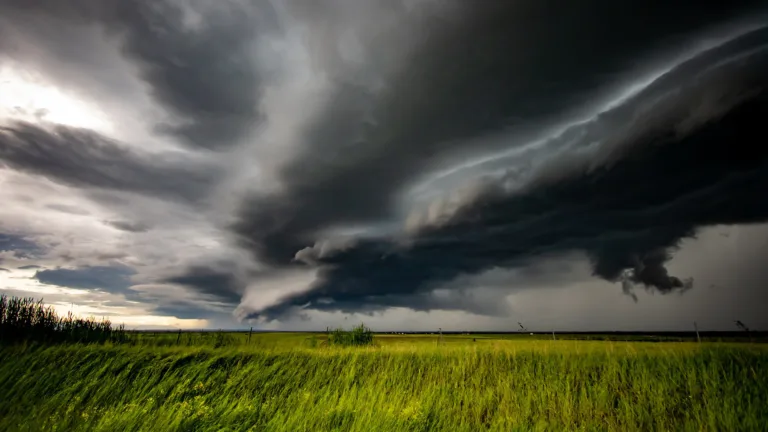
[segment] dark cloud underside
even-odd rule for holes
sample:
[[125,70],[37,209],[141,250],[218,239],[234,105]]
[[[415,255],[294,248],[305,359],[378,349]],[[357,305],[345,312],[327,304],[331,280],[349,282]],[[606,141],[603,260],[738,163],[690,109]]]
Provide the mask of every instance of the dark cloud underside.
[[161,282],[186,286],[196,292],[209,296],[214,299],[234,305],[239,303],[242,293],[242,285],[232,270],[220,269],[207,266],[194,266],[187,269],[183,273],[163,279]]
[[93,290],[101,290],[113,293],[129,293],[128,289],[131,284],[130,277],[135,273],[132,269],[124,267],[106,266],[95,266],[93,267],[85,267],[73,269],[54,269],[37,271],[34,278],[40,282],[46,284],[72,288],[79,288]]
[[[363,308],[399,307],[401,298],[423,294],[461,275],[474,274],[495,267],[520,267],[538,256],[575,250],[585,251],[592,261],[594,274],[610,281],[622,280],[651,286],[664,293],[685,287],[682,280],[668,274],[665,265],[680,240],[694,235],[698,227],[719,224],[753,223],[768,220],[768,204],[760,197],[768,184],[768,150],[761,144],[768,107],[768,32],[762,31],[746,36],[751,42],[735,41],[730,48],[704,54],[720,61],[698,59],[679,68],[687,73],[687,81],[676,81],[681,71],[673,71],[660,82],[675,81],[674,97],[657,99],[656,106],[637,106],[634,120],[607,134],[601,148],[592,157],[598,164],[583,163],[583,158],[565,159],[553,178],[546,163],[535,169],[527,185],[511,191],[495,181],[466,199],[463,205],[439,221],[425,224],[406,242],[383,239],[364,240],[321,255],[310,250],[308,263],[319,266],[320,279],[308,292],[291,296],[253,316],[277,317],[295,307],[351,311]],[[627,104],[644,104],[649,98],[641,94]]]
[[536,127],[558,112],[588,103],[601,89],[636,68],[637,62],[652,59],[660,51],[683,51],[701,29],[743,13],[756,1],[729,6],[714,2],[615,2],[458,2],[455,14],[429,14],[419,23],[424,29],[406,59],[405,66],[387,75],[384,90],[373,91],[356,82],[339,84],[329,105],[307,126],[302,151],[280,170],[284,187],[279,194],[253,196],[243,207],[239,221],[234,228],[245,246],[252,249],[259,260],[282,265],[289,263],[296,251],[311,244],[324,228],[384,219],[391,215],[400,190],[445,155],[482,151],[479,143],[469,148],[466,139],[480,136],[503,128],[523,131]]

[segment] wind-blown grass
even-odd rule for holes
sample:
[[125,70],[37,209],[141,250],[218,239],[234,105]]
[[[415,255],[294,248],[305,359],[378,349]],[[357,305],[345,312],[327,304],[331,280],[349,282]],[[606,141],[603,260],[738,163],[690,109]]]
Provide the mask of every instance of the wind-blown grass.
[[225,348],[75,345],[33,349],[18,347],[0,347],[0,430],[195,431],[337,431],[621,430],[761,430],[768,421],[768,357],[764,348],[682,343],[656,344],[561,341],[497,341],[485,344],[397,344],[358,348],[302,348],[297,345],[271,349],[252,347]]
[[448,335],[440,345],[434,335],[375,335],[365,326],[323,334],[202,332],[133,333],[112,329],[110,322],[59,316],[39,301],[0,297],[0,376],[0,430],[39,431],[319,431],[642,430],[762,430],[768,422],[768,345],[665,342],[661,343],[557,340],[542,340],[524,335]]
[[42,300],[36,300],[32,298],[9,297],[0,294],[0,343],[11,344],[23,342],[54,343],[71,342],[86,343],[123,342],[127,339],[124,325],[113,328],[111,323],[107,318],[99,321],[92,317],[86,318],[75,317],[71,312],[65,317],[59,317],[52,307],[44,305]]

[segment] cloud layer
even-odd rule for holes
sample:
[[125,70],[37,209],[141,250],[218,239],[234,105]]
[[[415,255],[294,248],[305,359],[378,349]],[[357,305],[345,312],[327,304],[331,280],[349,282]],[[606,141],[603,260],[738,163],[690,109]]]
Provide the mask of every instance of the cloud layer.
[[31,0],[0,5],[0,256],[9,290],[30,289],[30,284],[76,290],[82,295],[145,305],[144,313],[231,323],[231,318],[287,321],[319,314],[439,310],[502,317],[510,311],[504,300],[510,293],[549,287],[609,283],[636,299],[636,285],[661,293],[682,292],[699,285],[699,269],[685,275],[672,272],[679,247],[707,227],[767,222],[768,211],[761,197],[767,178],[762,119],[768,114],[768,19],[761,1],[726,4],[688,1],[556,4],[551,2],[371,1],[333,0],[321,8],[302,1],[226,0],[214,7],[203,1],[162,0],[121,2]]
[[[421,309],[440,308],[438,299],[424,307],[416,298],[463,274],[473,274],[497,267],[519,267],[542,255],[583,250],[593,263],[593,274],[606,280],[623,282],[628,293],[632,283],[653,287],[662,292],[691,288],[692,281],[670,275],[664,266],[681,239],[695,235],[697,228],[709,225],[759,222],[768,217],[759,197],[759,184],[765,183],[765,156],[753,138],[762,135],[768,58],[768,30],[760,29],[742,35],[712,49],[702,51],[660,75],[637,95],[621,101],[619,105],[513,156],[494,159],[492,164],[508,170],[450,198],[434,201],[424,215],[412,217],[410,231],[401,238],[367,238],[329,251],[328,242],[321,240],[313,247],[300,250],[292,258],[319,269],[319,280],[305,292],[289,296],[277,304],[252,315],[273,318],[295,308],[350,311],[411,305]],[[283,260],[297,246],[279,240],[308,232],[304,222],[318,231],[325,224],[354,221],[358,206],[381,218],[369,200],[388,196],[385,191],[363,187],[350,179],[366,178],[362,172],[374,173],[370,178],[379,188],[397,187],[397,181],[377,182],[388,175],[407,179],[408,159],[422,157],[416,150],[401,157],[393,147],[381,148],[382,155],[371,159],[387,169],[378,169],[361,161],[327,171],[346,188],[315,178],[309,184],[317,190],[297,202],[304,204],[316,202],[322,209],[302,208],[293,216],[295,197],[282,195],[284,208],[258,201],[253,205],[266,216],[278,214],[277,229],[256,241],[258,255],[277,250]],[[248,233],[273,226],[248,212]],[[341,213],[338,219],[325,220],[323,209]],[[334,193],[344,191],[336,200],[319,192]],[[346,194],[358,192],[348,207]],[[316,168],[306,168],[300,172],[310,176]],[[416,137],[415,142],[430,142],[428,137]],[[441,133],[454,124],[450,123],[439,129]]]

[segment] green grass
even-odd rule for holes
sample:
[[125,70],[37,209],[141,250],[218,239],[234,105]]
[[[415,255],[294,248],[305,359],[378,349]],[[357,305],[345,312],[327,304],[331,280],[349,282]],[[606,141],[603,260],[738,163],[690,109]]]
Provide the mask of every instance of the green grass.
[[[217,349],[210,346],[160,346],[147,338],[138,345],[64,345],[48,347],[0,347],[0,430],[7,431],[339,431],[620,430],[762,430],[768,422],[768,352],[763,345],[528,340],[517,338],[447,336],[439,347],[434,336],[377,335],[375,347],[307,347],[308,333],[253,334],[250,345],[246,343],[247,334],[232,335],[240,342]],[[179,336],[166,333],[163,340]]]

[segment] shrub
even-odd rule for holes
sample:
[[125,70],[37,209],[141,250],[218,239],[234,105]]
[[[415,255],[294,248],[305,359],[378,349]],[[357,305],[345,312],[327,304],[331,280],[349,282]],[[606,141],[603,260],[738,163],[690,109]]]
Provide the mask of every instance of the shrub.
[[372,345],[373,343],[373,331],[361,323],[360,325],[355,327],[351,330],[345,330],[342,328],[338,328],[330,332],[328,339],[329,345],[351,346]]

